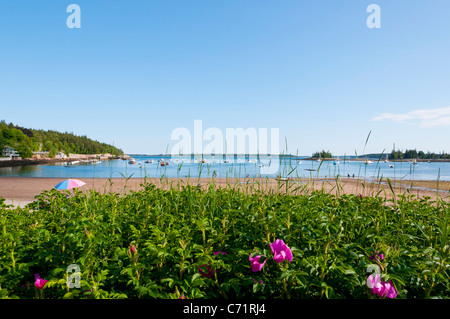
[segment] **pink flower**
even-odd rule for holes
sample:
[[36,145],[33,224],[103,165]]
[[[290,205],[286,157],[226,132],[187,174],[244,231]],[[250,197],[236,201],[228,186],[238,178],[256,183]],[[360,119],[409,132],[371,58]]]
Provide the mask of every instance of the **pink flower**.
[[35,285],[37,289],[41,290],[45,285],[45,284],[49,281],[41,278],[40,278],[39,274],[36,273],[35,276]]
[[226,252],[218,251],[217,252],[213,252],[213,255],[217,255],[221,253],[222,254],[228,254]]
[[[214,273],[214,271],[211,271],[211,267],[210,267],[206,265],[203,265],[199,267],[199,271],[202,277],[204,277],[211,278]],[[208,272],[204,272],[202,268],[202,267],[206,267],[207,271]]]
[[178,299],[188,299],[183,293]]
[[384,259],[384,255],[383,254],[379,254],[377,251],[376,253],[371,255],[369,258],[370,260],[374,260],[375,259],[379,261],[383,260]]
[[274,255],[274,260],[278,263],[280,263],[286,259],[291,262],[293,258],[292,253],[289,247],[285,244],[283,240],[277,239],[274,243],[270,244],[270,246]]
[[260,263],[260,258],[263,256],[259,255],[258,255],[252,258],[250,253],[249,260],[251,263],[251,268],[253,272],[261,271],[267,260],[267,259],[262,263]]
[[380,297],[383,297],[386,292],[386,289],[384,284],[385,283],[380,281],[380,275],[377,274],[375,277],[377,278],[372,281],[372,292]]
[[135,253],[137,253],[137,251],[136,247],[132,244],[130,244],[130,251],[133,256]]
[[392,282],[393,281],[386,282],[381,282],[381,278],[379,274],[376,274],[374,278],[371,274],[369,278],[371,285],[368,287],[372,289],[372,292],[380,297],[384,297],[385,296],[392,299],[396,297],[397,297],[397,292]]
[[389,283],[384,283],[385,288],[386,292],[386,296],[389,298],[393,299],[397,297],[397,290],[396,290],[394,285],[393,285],[392,281],[387,282]]

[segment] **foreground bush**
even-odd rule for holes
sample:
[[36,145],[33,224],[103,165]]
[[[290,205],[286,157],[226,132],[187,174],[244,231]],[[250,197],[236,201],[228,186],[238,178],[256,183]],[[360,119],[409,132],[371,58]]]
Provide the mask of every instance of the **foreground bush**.
[[[320,192],[297,196],[282,194],[245,193],[235,189],[214,189],[204,190],[194,187],[166,191],[149,184],[143,190],[126,195],[72,192],[47,191],[36,197],[36,201],[25,208],[10,209],[0,200],[0,297],[5,298],[379,298],[449,298],[450,273],[448,233],[449,203],[402,197],[394,203],[379,198],[345,195],[338,197]],[[79,276],[66,269],[70,264],[79,267]],[[379,276],[367,272],[379,268]],[[76,286],[69,289],[68,281]]]

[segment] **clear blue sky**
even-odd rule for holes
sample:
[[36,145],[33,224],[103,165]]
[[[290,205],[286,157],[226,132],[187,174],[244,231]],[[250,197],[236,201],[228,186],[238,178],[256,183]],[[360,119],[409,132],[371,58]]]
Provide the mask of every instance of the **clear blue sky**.
[[[279,128],[283,144],[286,137],[289,152],[306,155],[323,148],[336,155],[362,153],[367,135],[372,131],[365,153],[390,151],[395,143],[398,149],[416,148],[426,151],[450,151],[450,0],[383,1],[251,0],[153,0],[143,1],[57,0],[2,1],[0,8],[0,118],[28,128],[49,129],[72,132],[120,147],[127,153],[163,153],[170,143],[171,132],[179,126],[193,130],[193,120],[203,120],[203,128]],[[68,29],[66,7],[73,2],[81,7],[81,29]],[[381,29],[368,29],[366,7],[373,2],[381,7]]]

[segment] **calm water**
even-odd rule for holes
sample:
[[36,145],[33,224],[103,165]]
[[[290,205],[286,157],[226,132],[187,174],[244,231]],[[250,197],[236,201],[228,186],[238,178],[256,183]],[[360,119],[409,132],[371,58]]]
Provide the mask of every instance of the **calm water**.
[[[341,161],[335,165],[331,160],[322,162],[302,160],[300,164],[294,159],[274,157],[248,158],[243,157],[231,159],[229,163],[225,163],[222,157],[212,156],[204,156],[206,163],[202,163],[198,160],[165,157],[171,163],[167,166],[161,167],[158,162],[161,158],[160,156],[132,156],[137,162],[133,165],[124,160],[117,160],[105,161],[98,164],[82,163],[68,166],[63,163],[44,165],[0,168],[0,176],[45,177],[72,178],[118,178],[129,177],[133,178],[152,177],[210,177],[214,175],[218,177],[256,177],[260,176],[275,177],[279,174],[283,177],[320,177],[318,178],[341,176],[345,177],[349,175],[368,179],[386,177],[397,179],[434,180],[450,181],[450,162],[438,163],[419,163],[415,165],[408,162],[394,162],[386,163],[382,161],[378,162],[374,160],[372,165],[367,165],[360,161]],[[153,160],[153,163],[144,163],[148,160]],[[390,164],[394,164],[394,168],[389,168]]]

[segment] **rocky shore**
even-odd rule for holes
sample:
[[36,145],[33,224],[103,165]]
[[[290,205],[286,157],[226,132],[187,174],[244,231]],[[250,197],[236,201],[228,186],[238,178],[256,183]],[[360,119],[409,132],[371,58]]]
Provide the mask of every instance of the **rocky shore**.
[[0,161],[0,167],[12,167],[34,165],[39,165],[55,163],[62,162],[69,162],[77,160],[109,160],[117,158],[127,158],[130,156],[124,155],[118,156],[114,156],[110,154],[69,154],[70,156],[66,158],[33,158],[13,160],[4,160]]

